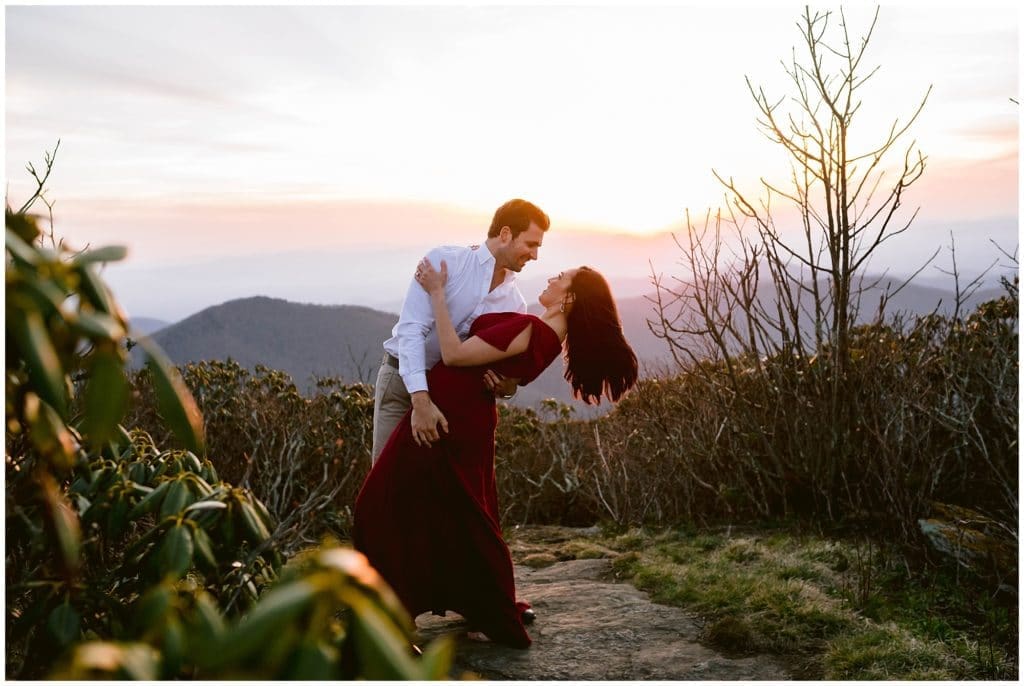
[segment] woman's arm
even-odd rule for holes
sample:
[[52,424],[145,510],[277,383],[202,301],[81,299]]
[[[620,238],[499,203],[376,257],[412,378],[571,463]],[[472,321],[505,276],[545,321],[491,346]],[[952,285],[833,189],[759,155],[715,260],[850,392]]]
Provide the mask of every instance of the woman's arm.
[[446,301],[444,288],[447,278],[447,264],[442,259],[440,271],[435,270],[429,260],[424,257],[417,269],[416,280],[429,294],[435,318],[442,358],[447,366],[476,366],[486,364],[517,355],[526,350],[532,330],[532,325],[528,326],[512,341],[507,350],[502,350],[474,336],[463,342],[459,339],[451,319]]

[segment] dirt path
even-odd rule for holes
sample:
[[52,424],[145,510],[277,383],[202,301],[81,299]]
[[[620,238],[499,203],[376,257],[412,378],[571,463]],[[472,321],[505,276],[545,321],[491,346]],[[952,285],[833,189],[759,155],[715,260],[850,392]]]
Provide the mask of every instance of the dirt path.
[[[681,609],[652,603],[647,595],[629,584],[614,581],[609,558],[563,560],[538,569],[518,563],[515,568],[518,596],[532,603],[538,620],[528,628],[534,644],[526,651],[465,639],[466,623],[455,614],[443,618],[424,614],[417,619],[421,641],[426,642],[444,633],[456,633],[458,643],[455,670],[469,671],[491,680],[781,680],[791,678],[779,662],[769,656],[730,658],[697,643],[700,627],[694,616]],[[538,556],[557,554],[560,539],[584,535],[590,530],[541,528],[509,541],[515,561],[536,563]]]

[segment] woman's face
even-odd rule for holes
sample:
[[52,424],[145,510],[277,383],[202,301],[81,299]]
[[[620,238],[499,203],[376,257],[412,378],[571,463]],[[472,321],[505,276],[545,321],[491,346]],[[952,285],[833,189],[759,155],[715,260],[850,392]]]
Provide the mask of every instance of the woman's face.
[[539,303],[544,307],[548,307],[562,303],[571,285],[573,279],[578,271],[578,269],[569,269],[553,277],[549,278],[547,287],[540,295],[538,299]]

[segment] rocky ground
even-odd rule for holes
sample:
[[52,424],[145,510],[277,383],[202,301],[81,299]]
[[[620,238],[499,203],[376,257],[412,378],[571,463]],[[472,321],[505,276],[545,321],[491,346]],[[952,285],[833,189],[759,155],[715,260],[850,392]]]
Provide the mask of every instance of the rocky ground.
[[[604,557],[599,546],[582,549],[577,541],[596,530],[539,527],[510,534],[509,545],[514,557],[518,596],[532,603],[538,618],[528,629],[534,643],[527,651],[467,639],[465,621],[450,613],[446,618],[425,614],[416,619],[422,644],[449,632],[457,637],[456,671],[496,680],[781,680],[791,678],[781,663],[771,656],[728,657],[699,643],[700,621],[682,609],[652,603],[646,594],[614,578],[611,563],[612,553]],[[589,559],[564,559],[575,556]]]

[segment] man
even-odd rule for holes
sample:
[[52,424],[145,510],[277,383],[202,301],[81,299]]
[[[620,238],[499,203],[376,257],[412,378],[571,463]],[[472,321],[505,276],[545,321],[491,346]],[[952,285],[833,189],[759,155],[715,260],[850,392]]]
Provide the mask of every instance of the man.
[[[481,314],[492,312],[527,312],[526,302],[516,284],[516,275],[528,261],[535,260],[550,222],[548,216],[533,204],[521,199],[513,199],[498,208],[494,216],[484,245],[468,247],[443,246],[430,251],[427,256],[436,267],[443,259],[449,267],[445,292],[453,323],[461,338],[465,339],[474,320]],[[412,411],[411,421],[414,439],[420,445],[434,443],[447,428],[446,419],[430,398],[425,373],[441,359],[433,313],[428,294],[412,280],[391,338],[384,342],[385,355],[377,377],[374,409],[372,462],[376,460],[394,429],[411,405]],[[483,378],[491,391],[510,398],[515,390],[515,379],[503,379],[490,369]]]

